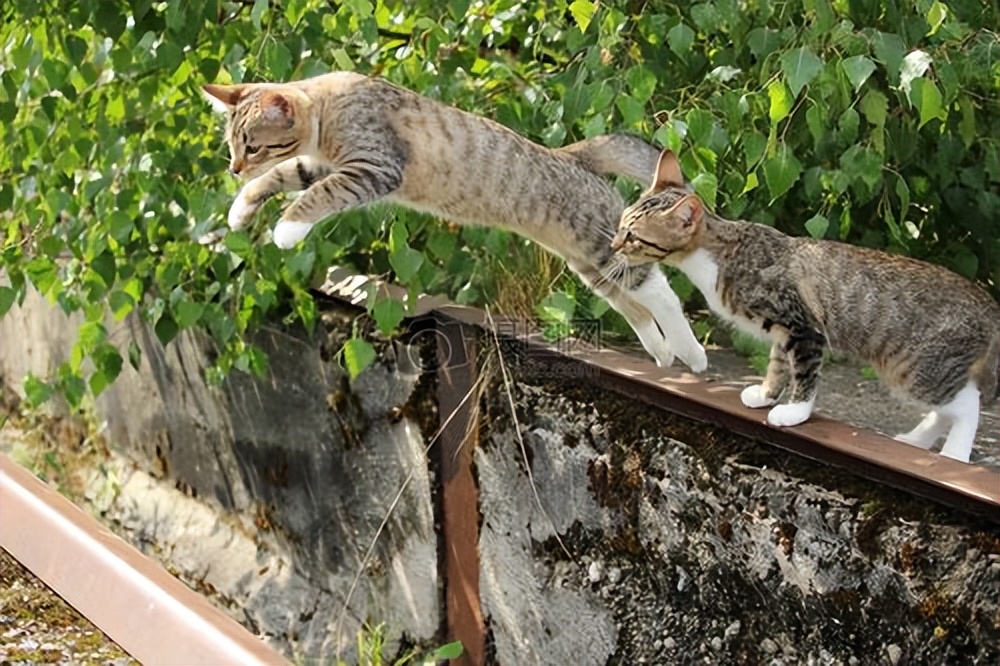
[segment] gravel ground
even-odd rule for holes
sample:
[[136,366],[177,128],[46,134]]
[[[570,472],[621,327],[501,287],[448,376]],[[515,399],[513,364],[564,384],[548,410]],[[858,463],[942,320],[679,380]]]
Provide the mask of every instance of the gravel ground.
[[63,600],[4,550],[0,549],[0,666],[13,666],[43,664],[71,664],[81,666],[120,666],[139,663]]

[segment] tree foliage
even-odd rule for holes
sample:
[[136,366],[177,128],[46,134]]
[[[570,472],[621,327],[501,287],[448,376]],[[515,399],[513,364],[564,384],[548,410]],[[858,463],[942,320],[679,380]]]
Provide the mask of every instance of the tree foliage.
[[[110,341],[105,321],[140,312],[164,344],[189,327],[205,329],[221,349],[217,377],[232,368],[263,371],[267,360],[244,340],[246,332],[275,316],[313,326],[317,312],[307,286],[333,262],[388,275],[411,290],[447,293],[462,302],[488,302],[496,282],[485,267],[525,252],[525,241],[492,229],[460,229],[415,213],[379,207],[337,216],[295,250],[284,252],[246,232],[225,235],[223,252],[196,243],[199,236],[221,225],[237,185],[228,175],[220,122],[198,93],[204,82],[287,80],[345,68],[378,75],[432,97],[497,120],[552,147],[612,130],[638,133],[679,151],[686,173],[705,200],[726,215],[768,222],[788,231],[884,248],[942,263],[1000,293],[1000,138],[1000,44],[996,1],[721,0],[687,3],[650,1],[372,0],[209,0],[201,2],[6,0],[0,10],[0,262],[10,282],[0,287],[0,316],[23,298],[28,283],[68,312],[81,311],[86,319],[70,358],[47,382],[33,377],[28,385],[40,399],[59,387],[76,405],[88,389],[97,393],[118,375],[125,359],[138,364],[138,348]],[[615,317],[571,277],[564,276],[538,313],[560,320],[570,312]],[[378,300],[370,312],[380,330],[391,332],[405,315],[405,303]],[[371,360],[370,349],[360,340],[344,349],[345,362],[355,372]],[[276,220],[279,203],[270,203],[262,216]],[[674,280],[683,297],[691,296],[690,285]]]

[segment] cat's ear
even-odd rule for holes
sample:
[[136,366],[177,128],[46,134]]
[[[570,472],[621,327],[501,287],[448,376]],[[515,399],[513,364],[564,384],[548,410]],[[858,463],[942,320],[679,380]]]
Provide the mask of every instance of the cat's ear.
[[215,110],[221,112],[226,112],[232,109],[240,100],[248,90],[248,85],[243,84],[231,85],[207,84],[202,88],[206,98],[212,105]]
[[667,149],[662,152],[659,159],[653,183],[651,189],[654,192],[662,191],[670,187],[684,187],[684,180],[680,165],[675,155],[671,150]]
[[678,203],[674,205],[672,212],[675,217],[680,220],[682,229],[688,229],[697,226],[700,222],[704,213],[704,207],[700,199],[697,195],[691,194],[682,198]]
[[295,112],[295,108],[290,98],[279,92],[265,92],[260,99],[260,105],[263,118],[270,124],[285,127],[291,127],[294,121]]

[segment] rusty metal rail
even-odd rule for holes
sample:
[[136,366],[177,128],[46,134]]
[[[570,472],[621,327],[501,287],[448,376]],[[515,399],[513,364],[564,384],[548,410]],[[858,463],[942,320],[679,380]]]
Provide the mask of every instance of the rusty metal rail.
[[210,665],[228,664],[246,666],[290,663],[202,597],[10,459],[0,453],[0,545],[140,662],[147,664]]

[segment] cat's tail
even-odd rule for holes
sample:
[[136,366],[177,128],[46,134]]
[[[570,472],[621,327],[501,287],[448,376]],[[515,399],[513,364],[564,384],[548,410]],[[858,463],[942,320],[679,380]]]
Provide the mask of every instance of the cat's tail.
[[643,140],[633,136],[621,134],[598,136],[562,147],[558,151],[572,154],[583,161],[591,169],[602,175],[622,175],[634,178],[646,186],[651,182],[656,169],[660,151]]

